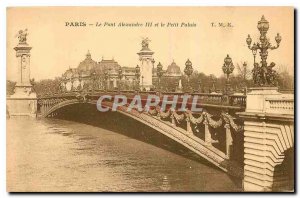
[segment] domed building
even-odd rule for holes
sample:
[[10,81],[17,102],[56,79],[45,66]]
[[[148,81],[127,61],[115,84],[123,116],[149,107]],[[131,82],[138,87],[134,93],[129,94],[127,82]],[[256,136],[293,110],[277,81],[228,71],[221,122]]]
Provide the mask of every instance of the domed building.
[[[166,70],[163,70],[163,74],[161,78],[161,88],[165,90],[163,91],[174,91],[178,88],[180,79],[181,79],[182,73],[179,66],[174,61],[168,66]],[[159,87],[158,83],[157,68],[153,68],[153,80],[152,80],[155,87]]]
[[167,68],[166,72],[166,76],[172,77],[170,76],[172,76],[176,77],[181,76],[181,72],[180,68],[174,61],[173,59],[173,61]]
[[97,66],[97,62],[92,59],[91,56],[90,52],[88,51],[86,55],[86,58],[81,62],[80,63],[77,68],[79,70],[77,71],[84,72],[82,73],[88,72],[95,68]]
[[[104,60],[103,57],[100,62],[94,61],[91,56],[91,53],[88,51],[84,60],[80,62],[77,68],[70,68],[63,73],[62,77],[64,80],[64,87],[69,91],[75,89],[79,89],[81,85],[81,87],[86,87],[91,88],[92,81],[95,81],[97,89],[102,89],[107,86],[109,89],[116,89],[118,82],[123,84],[132,84],[134,80],[135,76],[135,68],[127,67],[123,67],[118,64],[118,62],[113,59]],[[121,81],[124,82],[119,82],[120,81],[118,73],[120,68],[122,69],[122,73],[123,75]],[[105,81],[105,72],[110,77]]]

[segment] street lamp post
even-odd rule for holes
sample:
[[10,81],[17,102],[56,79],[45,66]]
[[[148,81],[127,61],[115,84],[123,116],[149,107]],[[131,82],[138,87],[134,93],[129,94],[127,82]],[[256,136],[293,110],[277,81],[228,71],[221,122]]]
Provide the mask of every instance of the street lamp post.
[[202,82],[200,78],[198,80],[198,91],[200,94],[201,90]]
[[229,56],[228,54],[224,60],[224,63],[222,68],[223,72],[226,76],[226,81],[225,94],[229,94],[230,90],[230,85],[229,76],[233,71],[235,67],[234,66],[232,62],[232,60]]
[[121,81],[123,76],[123,72],[121,66],[118,71],[118,76],[119,80],[118,87],[120,93],[121,87]]
[[94,92],[95,86],[96,76],[96,72],[93,70],[91,73],[91,77],[90,75],[92,82],[92,92]]
[[63,88],[63,92],[67,92],[66,83],[67,85],[67,76],[64,75],[63,77],[63,81],[64,87]]
[[[243,77],[244,81],[244,91],[243,89],[245,95],[247,92],[247,71],[248,73],[247,68],[247,64],[245,61],[243,64],[244,73]],[[254,57],[254,61],[255,63],[255,59]]]
[[80,71],[78,75],[79,84],[80,88],[79,86],[79,90],[82,90],[82,74]]
[[161,78],[163,74],[163,67],[159,61],[159,65],[158,63],[157,68],[158,83],[158,88],[160,92],[161,90]]
[[[268,55],[268,49],[273,50],[278,48],[282,39],[278,32],[275,38],[276,44],[276,46],[272,46],[269,40],[266,36],[267,33],[269,29],[269,23],[265,18],[263,15],[260,21],[258,21],[257,27],[260,33],[260,37],[259,42],[258,41],[255,45],[255,42],[251,47],[252,39],[249,34],[246,40],[248,47],[252,51],[254,58],[254,63],[253,76],[254,84],[258,85],[259,86],[269,86],[276,85],[277,83],[277,72],[271,69],[276,65],[272,62],[268,67],[267,59]],[[257,50],[261,51],[259,52],[261,59],[260,65],[256,64],[255,61],[256,52]]]
[[105,71],[104,74],[104,82],[105,86],[103,87],[105,87],[105,91],[109,90],[108,89],[108,83],[109,75],[107,71]]
[[187,85],[188,83],[188,90],[189,92],[191,87],[190,84],[190,76],[192,75],[193,71],[192,62],[188,59],[185,64],[186,68],[185,66],[184,72],[187,76],[188,81]]
[[74,91],[74,87],[73,82],[74,84],[74,80],[73,73],[70,77],[71,87],[71,91],[70,89],[71,92]]
[[135,69],[136,84],[136,89],[139,90],[140,76],[141,75],[140,72],[140,68],[138,64]]
[[109,68],[108,71],[108,83],[107,81],[108,85],[108,89],[107,87],[108,91],[110,88],[110,80],[111,70],[113,69]]
[[212,90],[210,91],[215,92],[216,92],[216,86],[215,88],[216,79],[215,78],[211,73],[210,78],[211,76],[212,86]]

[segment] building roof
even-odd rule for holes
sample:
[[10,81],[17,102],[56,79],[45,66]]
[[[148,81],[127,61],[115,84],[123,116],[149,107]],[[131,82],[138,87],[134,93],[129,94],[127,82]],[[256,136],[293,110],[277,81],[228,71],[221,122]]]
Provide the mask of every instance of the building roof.
[[114,59],[106,60],[102,59],[98,64],[97,66],[97,70],[112,70],[116,71],[121,67]]
[[181,71],[179,66],[173,61],[167,68],[166,72],[169,74],[179,74],[177,75],[181,74]]
[[90,52],[88,51],[86,55],[86,58],[81,62],[80,63],[77,68],[79,69],[77,70],[84,72],[89,71],[97,66],[97,62],[92,59],[91,56]]

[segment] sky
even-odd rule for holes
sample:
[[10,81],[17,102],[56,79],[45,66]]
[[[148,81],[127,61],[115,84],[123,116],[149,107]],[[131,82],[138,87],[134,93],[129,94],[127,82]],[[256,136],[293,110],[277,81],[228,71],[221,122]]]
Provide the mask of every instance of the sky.
[[[232,58],[234,65],[240,64],[245,61],[252,67],[253,63],[253,54],[247,47],[246,38],[249,33],[254,42],[258,42],[259,34],[257,23],[263,14],[269,22],[270,27],[267,35],[271,43],[275,45],[275,35],[280,32],[282,39],[279,49],[269,51],[268,62],[276,62],[276,67],[284,65],[292,75],[294,71],[294,11],[292,7],[19,7],[15,8],[7,8],[7,80],[17,80],[17,60],[14,48],[18,43],[16,36],[18,30],[28,28],[27,43],[32,47],[31,54],[31,77],[37,80],[54,78],[60,75],[70,67],[77,67],[84,58],[89,49],[94,61],[113,58],[122,66],[135,67],[139,62],[137,53],[141,48],[142,37],[147,37],[151,40],[149,47],[154,52],[155,66],[160,62],[165,69],[174,60],[183,72],[187,58],[191,60],[194,69],[209,74],[222,75],[222,66],[227,53]],[[102,24],[106,23],[143,23],[149,22],[156,23],[180,23],[194,23],[197,27],[122,27],[94,26],[97,22]],[[84,27],[66,26],[66,22],[84,22],[88,25]],[[230,23],[232,27],[212,27],[212,23]],[[256,60],[261,59],[258,55]],[[90,26],[87,24],[95,24]]]

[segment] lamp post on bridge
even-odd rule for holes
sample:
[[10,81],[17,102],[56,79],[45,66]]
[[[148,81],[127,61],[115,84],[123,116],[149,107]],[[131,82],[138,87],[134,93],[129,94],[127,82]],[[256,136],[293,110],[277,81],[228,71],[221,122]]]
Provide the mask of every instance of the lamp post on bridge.
[[118,85],[118,90],[120,93],[121,87],[121,81],[123,76],[123,72],[121,66],[118,71],[118,76],[119,80]]
[[[246,40],[248,47],[252,51],[254,58],[254,63],[253,76],[254,84],[258,86],[272,86],[277,85],[277,72],[271,69],[276,65],[272,62],[269,66],[267,60],[268,54],[268,50],[273,50],[278,48],[282,39],[278,32],[275,38],[275,40],[277,45],[273,47],[266,36],[267,33],[269,29],[269,23],[265,18],[263,15],[260,21],[258,21],[257,27],[260,33],[260,37],[259,42],[258,41],[255,45],[255,42],[251,47],[252,39],[249,34]],[[260,64],[256,63],[255,64],[255,60],[256,52],[258,49],[260,52],[261,61]]]
[[[287,103],[282,102],[280,106],[282,110],[270,113],[270,102],[268,99],[274,99],[283,101],[287,99],[285,95],[278,92],[277,81],[277,72],[272,69],[276,64],[272,62],[268,65],[267,60],[269,50],[273,50],[278,48],[281,41],[281,37],[278,33],[275,37],[276,45],[272,47],[266,35],[269,28],[269,23],[263,15],[261,19],[257,24],[257,27],[259,31],[259,42],[255,43],[251,46],[252,40],[249,34],[246,40],[246,42],[254,57],[254,67],[252,71],[252,78],[256,87],[250,88],[245,101],[247,105],[244,112],[238,113],[240,118],[244,121],[244,173],[243,187],[244,191],[273,191],[275,185],[278,189],[285,186],[281,184],[281,179],[285,177],[281,169],[276,168],[285,165],[282,161],[283,158],[287,157],[288,150],[282,149],[280,156],[276,153],[272,154],[274,150],[279,150],[277,144],[271,144],[271,146],[266,146],[265,140],[270,138],[272,135],[272,140],[277,139],[283,139],[280,137],[290,134],[289,130],[276,130],[286,126],[288,122],[295,124],[287,120],[283,113],[283,109],[287,108]],[[257,62],[255,60],[255,56],[258,49],[261,60]],[[253,140],[254,136],[257,142],[262,142],[265,144],[258,144],[253,148]],[[253,169],[248,164],[258,163],[260,166]],[[249,153],[258,153],[259,150],[259,155],[249,155]],[[269,163],[266,159],[272,159],[272,163]],[[276,179],[275,175],[280,175],[280,178]],[[293,115],[291,120],[294,120],[294,113],[290,112]],[[270,171],[265,171],[267,166]],[[292,128],[291,133],[294,134],[294,130]],[[255,130],[255,137],[253,133]]]
[[161,78],[163,75],[163,67],[159,61],[159,65],[158,63],[157,68],[158,83],[158,90],[161,91]]
[[81,70],[78,74],[79,86],[79,91],[83,90],[82,89],[82,73]]
[[140,68],[138,64],[135,69],[136,84],[136,88],[139,92],[140,75],[141,75],[140,70]]
[[71,92],[75,91],[74,87],[73,83],[74,85],[74,75],[73,73],[70,77],[71,87],[71,91],[70,89]]
[[108,81],[107,83],[108,87],[108,91],[110,88],[110,78],[111,72],[111,68],[109,68],[108,71]]
[[210,76],[212,84],[212,87],[211,92],[216,92],[216,88],[215,85],[216,81],[215,77],[211,74]]
[[202,82],[200,78],[198,80],[198,91],[200,94],[201,90]]
[[224,63],[222,68],[223,72],[226,76],[226,82],[225,93],[226,95],[229,94],[230,90],[230,83],[229,76],[233,71],[235,67],[234,66],[232,62],[232,60],[229,56],[228,54],[224,60]]
[[96,72],[93,70],[91,74],[92,82],[92,92],[94,92],[95,88],[95,84],[97,76],[96,77]]
[[104,82],[105,86],[104,87],[106,92],[108,89],[108,85],[109,75],[107,71],[105,69],[104,76]]
[[247,64],[245,61],[243,64],[243,71],[244,69],[243,74],[244,86],[244,90],[243,90],[246,95],[247,91],[247,71],[248,73],[247,68]]
[[189,93],[191,88],[190,83],[190,76],[192,75],[193,71],[192,62],[188,59],[185,64],[186,68],[185,66],[184,72],[187,76],[188,81],[187,83],[188,89],[187,89]]
[[66,75],[63,75],[62,80],[63,78],[62,82],[63,80],[63,92],[67,92],[67,87],[66,86],[67,82],[67,78]]

